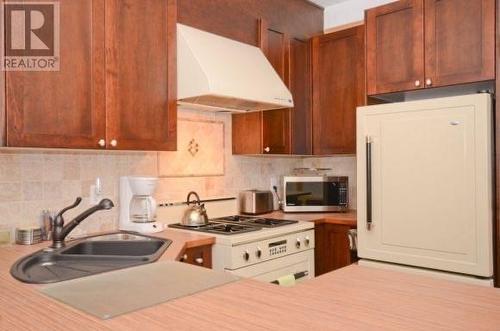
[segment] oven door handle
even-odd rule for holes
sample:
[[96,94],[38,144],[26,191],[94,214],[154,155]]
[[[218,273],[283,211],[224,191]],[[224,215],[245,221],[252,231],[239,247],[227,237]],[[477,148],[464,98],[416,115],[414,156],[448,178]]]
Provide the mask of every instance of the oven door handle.
[[[309,275],[309,272],[307,271],[303,271],[301,272],[295,273],[294,276],[295,280],[297,280],[305,277]],[[278,280],[276,280],[271,282],[272,284],[276,284],[280,285],[279,284]]]
[[366,201],[367,199],[366,208],[366,222],[367,230],[371,230],[372,222],[372,142],[373,142],[371,137],[367,135],[366,140],[366,185],[367,183],[366,192]]

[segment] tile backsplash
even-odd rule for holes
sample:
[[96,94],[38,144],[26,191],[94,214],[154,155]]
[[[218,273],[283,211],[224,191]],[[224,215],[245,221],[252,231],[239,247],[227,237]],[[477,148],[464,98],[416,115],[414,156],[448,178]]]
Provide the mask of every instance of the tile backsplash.
[[[119,177],[127,175],[158,176],[163,162],[169,162],[169,152],[74,151],[49,150],[0,149],[0,229],[37,224],[42,210],[47,209],[55,211],[73,202],[77,196],[83,196],[83,201],[77,209],[68,212],[65,218],[69,220],[83,210],[89,207],[89,195],[90,187],[98,176],[102,181],[104,196],[111,198],[117,206],[119,191]],[[204,121],[219,121],[224,123],[224,175],[203,177],[178,177],[172,176],[161,178],[156,196],[158,201],[183,201],[190,190],[195,190],[203,197],[226,196],[234,196],[241,190],[253,188],[262,189],[269,189],[271,180],[290,173],[294,168],[307,166],[332,168],[333,174],[350,176],[351,207],[355,207],[355,157],[304,158],[284,157],[257,157],[235,156],[231,155],[231,115],[222,113],[210,113],[185,110],[180,110],[179,118]],[[115,229],[118,221],[118,207],[111,210],[98,212],[85,221],[74,231],[74,235]]]

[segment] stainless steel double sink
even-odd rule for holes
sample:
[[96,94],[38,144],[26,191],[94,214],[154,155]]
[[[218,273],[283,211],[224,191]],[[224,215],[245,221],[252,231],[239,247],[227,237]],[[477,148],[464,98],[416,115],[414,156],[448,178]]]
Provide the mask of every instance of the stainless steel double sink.
[[114,233],[90,237],[68,243],[67,246],[56,250],[44,249],[22,258],[11,267],[11,275],[22,282],[43,284],[73,279],[100,273],[150,263],[158,260],[172,242],[171,240],[136,234],[129,232],[118,232]]

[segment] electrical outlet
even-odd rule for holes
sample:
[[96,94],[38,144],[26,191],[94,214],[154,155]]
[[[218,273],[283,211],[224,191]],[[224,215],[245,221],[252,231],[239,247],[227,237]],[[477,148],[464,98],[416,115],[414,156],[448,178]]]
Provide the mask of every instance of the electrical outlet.
[[95,184],[90,186],[89,201],[90,205],[95,205],[99,203],[102,199],[103,198],[102,187],[101,179],[99,178],[100,177],[96,178]]
[[1,230],[0,231],[0,245],[10,244],[11,242],[11,230],[7,229],[3,229]]

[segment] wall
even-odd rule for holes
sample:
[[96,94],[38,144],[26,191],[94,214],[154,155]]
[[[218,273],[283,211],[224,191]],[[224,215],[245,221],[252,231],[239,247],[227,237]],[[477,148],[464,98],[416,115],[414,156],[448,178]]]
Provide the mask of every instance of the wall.
[[325,8],[324,17],[324,29],[327,30],[339,26],[355,22],[364,20],[364,10],[388,3],[396,1],[397,0],[348,0],[335,5]]
[[[58,210],[74,201],[78,195],[84,198],[80,207],[68,213],[66,219],[70,219],[89,206],[89,188],[94,182],[96,177],[100,177],[103,184],[104,195],[112,199],[117,206],[110,211],[103,211],[95,214],[77,228],[73,235],[78,235],[115,229],[118,221],[119,176],[129,175],[158,176],[159,162],[169,162],[169,153],[143,152],[85,151],[39,150],[22,150],[0,149],[0,228],[32,225],[36,224],[43,209]],[[255,157],[235,156],[231,155],[231,118],[229,114],[200,112],[183,110],[179,112],[179,119],[224,121],[225,147],[224,151],[225,173],[221,176],[199,177],[176,177],[162,178],[155,197],[161,202],[183,201],[190,190],[196,190],[202,197],[235,196],[241,190],[253,188],[262,189],[270,189],[271,178],[276,178],[291,173],[294,168],[307,166],[333,168],[332,174],[350,175],[351,206],[355,207],[355,159],[351,157],[313,158],[304,159],[289,157]]]

